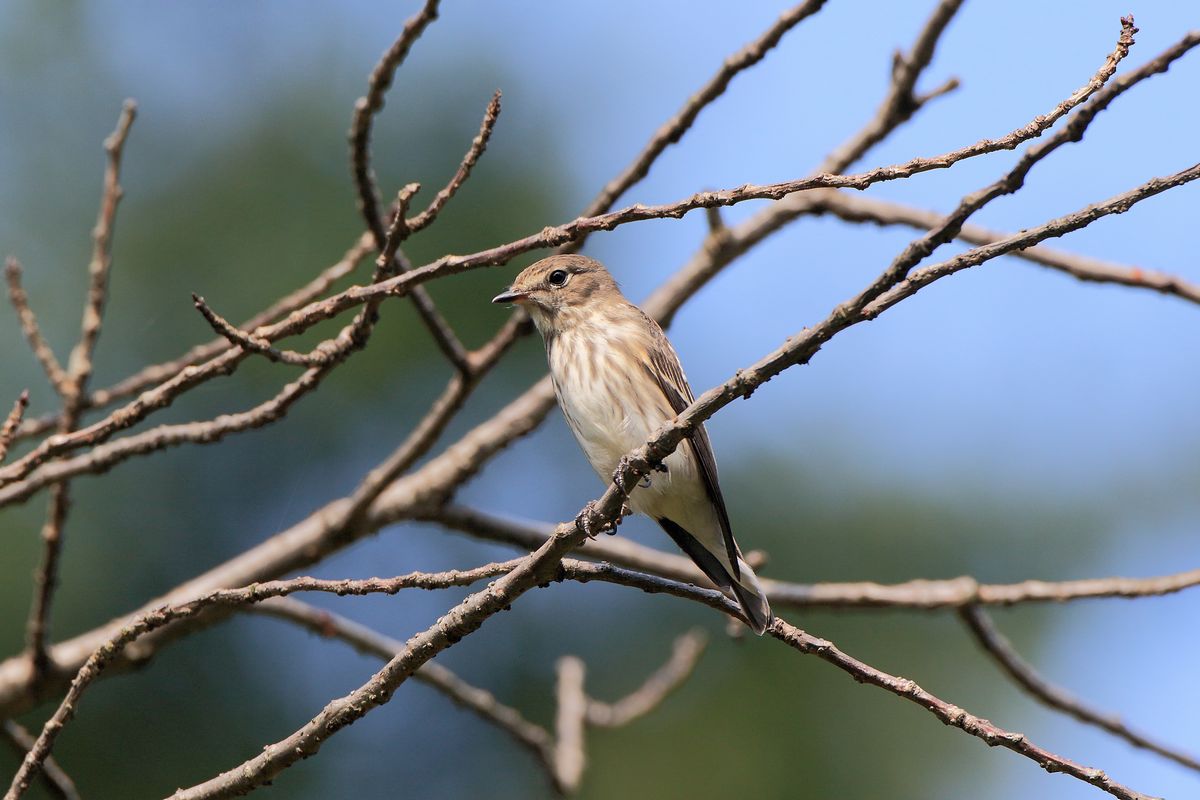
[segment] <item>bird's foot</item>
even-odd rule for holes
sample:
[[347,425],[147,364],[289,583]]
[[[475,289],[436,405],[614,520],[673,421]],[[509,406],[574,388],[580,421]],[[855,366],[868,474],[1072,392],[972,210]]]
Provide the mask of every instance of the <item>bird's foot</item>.
[[[626,481],[625,474],[629,469],[635,469],[640,472],[646,473],[653,471],[666,473],[669,469],[663,464],[658,464],[651,467],[644,459],[633,457],[623,456],[619,461],[614,474],[614,484],[623,492],[628,495],[634,487],[629,486]],[[644,474],[635,485],[644,488],[649,488],[651,484],[650,474]]]
[[629,456],[622,456],[619,461],[613,476],[613,482],[626,496],[635,488],[627,483],[626,474],[630,469],[644,469],[646,463],[639,459],[630,458]]
[[578,528],[583,531],[588,538],[594,539],[602,529],[593,524],[592,520],[600,512],[596,501],[593,500],[588,502],[575,518],[575,523]]
[[613,520],[611,524],[605,528],[605,532],[611,535],[616,535],[618,527],[623,521],[625,517],[630,515],[634,512],[627,503],[623,503],[620,512]]

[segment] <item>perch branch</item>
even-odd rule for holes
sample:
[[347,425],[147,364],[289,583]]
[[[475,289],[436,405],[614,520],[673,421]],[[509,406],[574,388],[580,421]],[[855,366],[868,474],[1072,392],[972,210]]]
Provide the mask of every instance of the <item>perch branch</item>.
[[[992,747],[1001,746],[1032,760],[1048,772],[1059,772],[1090,784],[1122,800],[1155,800],[1112,780],[1102,770],[1086,767],[1050,752],[1030,741],[1025,735],[1005,730],[931,694],[910,680],[888,674],[843,652],[830,642],[813,636],[777,616],[768,627],[766,634],[805,654],[816,656],[847,673],[857,682],[876,686],[924,708],[945,724],[958,728]],[[662,593],[699,602],[731,616],[741,616],[738,607],[718,591],[699,588],[669,580],[608,565],[569,560],[563,564],[563,578],[584,582],[600,580],[630,587],[652,593]]]

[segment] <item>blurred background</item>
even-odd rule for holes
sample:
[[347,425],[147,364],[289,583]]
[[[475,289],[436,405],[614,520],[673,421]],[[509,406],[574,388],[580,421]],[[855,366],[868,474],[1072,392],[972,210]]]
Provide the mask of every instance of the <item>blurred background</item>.
[[[808,367],[793,369],[709,423],[736,532],[744,546],[770,552],[769,575],[801,581],[975,577],[989,582],[1171,573],[1200,564],[1199,308],[1150,292],[1089,284],[1005,258],[947,280],[827,345]],[[107,136],[126,96],[141,106],[126,152],[109,307],[92,386],[102,386],[212,336],[188,297],[198,291],[227,317],[241,320],[335,261],[361,230],[347,168],[345,133],[369,71],[416,3],[221,3],[9,1],[0,6],[0,250],[24,261],[27,289],[61,358],[76,337]],[[568,652],[587,659],[589,691],[603,700],[624,695],[665,658],[675,634],[699,624],[714,636],[695,676],[651,716],[625,729],[592,733],[583,797],[621,797],[1096,798],[1099,791],[940,725],[924,711],[769,641],[729,641],[714,614],[694,605],[596,584],[535,591],[441,660],[543,723],[552,719],[553,661]],[[414,262],[478,249],[570,219],[727,56],[766,29],[785,4],[448,2],[404,65],[374,132],[375,165],[385,197],[408,180],[424,181],[426,200],[454,169],[496,87],[505,108],[487,156],[436,226],[407,247]],[[87,630],[260,541],[346,491],[401,439],[449,374],[406,303],[390,302],[375,340],[279,423],[211,447],[184,447],[76,481],[53,631],[59,639]],[[156,797],[212,776],[285,735],[372,674],[377,663],[272,620],[245,617],[165,649],[146,670],[97,684],[55,751],[87,797]],[[669,202],[703,189],[797,178],[870,117],[885,91],[893,49],[910,44],[934,2],[861,5],[833,0],[723,96],[622,202]],[[1132,11],[1142,31],[1127,66],[1147,61],[1197,23],[1195,9],[1172,0],[968,3],[945,35],[923,87],[958,75],[964,88],[932,105],[867,157],[865,167],[934,154],[1022,126],[1084,84],[1114,45],[1120,15]],[[679,315],[670,333],[699,392],[824,316],[879,272],[915,232],[803,218],[714,279]],[[1048,677],[1167,741],[1199,753],[1195,595],[996,611],[997,623]],[[543,797],[550,790],[524,750],[424,686],[407,684],[393,702],[346,730],[264,792],[290,798]],[[1011,687],[947,612],[791,612],[787,617],[857,656],[1142,791],[1179,799],[1200,794],[1200,776],[1042,708]],[[1005,231],[1031,226],[1196,162],[1200,54],[1120,98],[1077,143],[1037,167],[1021,194],[994,202],[974,221]],[[569,518],[601,489],[556,413],[541,430],[497,458],[461,498],[486,510],[547,522]],[[1194,185],[1150,200],[1051,245],[1200,280]],[[362,577],[477,564],[511,553],[416,524],[391,527],[312,570],[323,577]],[[638,301],[688,259],[705,232],[702,214],[594,235],[588,245]],[[19,652],[45,498],[0,512],[0,654]],[[295,371],[253,360],[152,418],[153,425],[246,408],[273,394]],[[431,290],[469,345],[480,344],[505,316],[487,302],[531,258],[439,282]],[[1004,153],[869,190],[871,194],[943,211],[1002,173],[1017,155]],[[390,598],[314,599],[403,640],[426,626],[462,593],[413,593]],[[450,436],[483,419],[545,371],[541,344],[530,337],[478,391]],[[55,405],[7,304],[0,308],[0,401],[30,386],[35,414]],[[664,548],[667,540],[644,519],[626,522],[621,533]],[[725,212],[734,223],[763,206],[750,202]],[[17,760],[0,750],[5,780]]]

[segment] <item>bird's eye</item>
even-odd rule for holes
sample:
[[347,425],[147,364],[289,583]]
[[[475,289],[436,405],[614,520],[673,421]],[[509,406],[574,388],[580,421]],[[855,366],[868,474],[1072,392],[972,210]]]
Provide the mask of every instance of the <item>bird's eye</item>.
[[566,284],[569,276],[568,272],[564,270],[559,269],[551,272],[548,277],[547,280],[550,285],[556,287],[561,287]]

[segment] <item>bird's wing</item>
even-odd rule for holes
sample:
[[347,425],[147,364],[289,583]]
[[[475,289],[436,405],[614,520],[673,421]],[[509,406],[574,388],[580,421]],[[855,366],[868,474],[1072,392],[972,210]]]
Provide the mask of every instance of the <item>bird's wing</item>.
[[[680,361],[669,341],[654,322],[647,319],[657,335],[652,346],[647,348],[646,355],[648,360],[641,363],[660,388],[675,414],[679,414],[695,400],[683,371]],[[701,424],[696,426],[687,441],[696,457],[708,496],[717,514],[733,577],[740,577],[738,549],[733,537],[726,508],[718,481],[716,461],[705,427]]]

